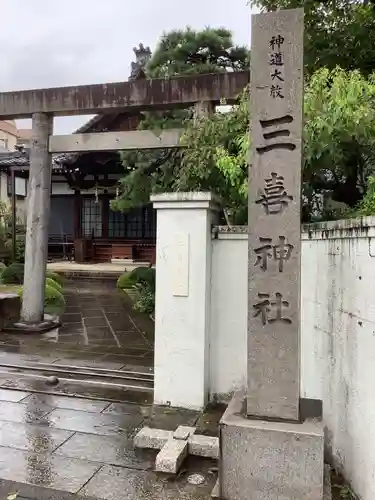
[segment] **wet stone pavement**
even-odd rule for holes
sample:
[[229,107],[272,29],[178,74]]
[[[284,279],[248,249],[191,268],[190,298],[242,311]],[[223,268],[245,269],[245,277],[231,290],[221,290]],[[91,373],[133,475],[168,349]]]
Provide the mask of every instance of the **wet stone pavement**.
[[[17,500],[68,500],[85,498],[150,500],[155,499],[208,499],[216,479],[217,464],[209,459],[187,458],[177,478],[153,473],[156,451],[133,449],[133,438],[137,431],[144,426],[174,430],[180,425],[196,425],[200,434],[217,435],[218,421],[224,408],[213,408],[204,414],[152,406],[152,388],[145,391],[122,386],[121,374],[153,373],[153,324],[147,316],[135,313],[129,300],[115,288],[115,281],[76,280],[67,282],[65,287],[66,309],[62,318],[63,326],[44,335],[17,336],[0,334],[0,500],[9,494],[18,492]],[[203,473],[204,481],[201,485],[189,484],[188,477],[195,472]],[[59,384],[51,386],[46,384],[46,368],[50,374],[58,376]],[[86,376],[96,370],[107,372],[107,378]]]
[[[187,458],[178,477],[171,477],[153,472],[156,451],[133,449],[133,436],[143,425],[173,430],[179,425],[197,425],[200,433],[217,435],[217,423],[224,408],[213,407],[204,414],[194,412],[126,403],[118,403],[44,394],[35,394],[7,389],[0,389],[0,477],[5,483],[6,490],[22,491],[26,485],[47,488],[81,496],[112,500],[123,499],[197,499],[208,499],[216,479],[217,464],[212,460]],[[204,475],[204,483],[200,485],[191,485],[187,479],[194,471]],[[25,498],[42,498],[39,496],[28,496],[25,492]],[[0,496],[3,485],[0,480]]]
[[152,371],[153,361],[154,326],[152,321],[145,315],[133,311],[131,302],[123,292],[118,291],[114,280],[75,279],[66,281],[64,292],[66,303],[65,311],[61,318],[62,326],[48,333],[24,336],[8,334],[2,334],[0,338],[0,362],[21,360],[26,361],[93,367],[101,367],[114,370],[136,369],[140,371]]

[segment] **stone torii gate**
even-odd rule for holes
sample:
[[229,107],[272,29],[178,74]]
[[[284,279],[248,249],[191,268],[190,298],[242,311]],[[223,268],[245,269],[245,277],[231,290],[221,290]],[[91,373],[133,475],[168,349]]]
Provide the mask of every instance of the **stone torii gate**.
[[0,120],[11,119],[32,118],[32,138],[30,154],[24,288],[20,327],[36,331],[48,329],[54,326],[44,321],[44,301],[50,203],[52,160],[52,153],[137,149],[171,148],[180,146],[181,130],[171,130],[158,134],[148,131],[112,132],[53,136],[53,117],[85,114],[144,111],[184,108],[196,105],[201,111],[208,108],[200,103],[219,104],[223,98],[229,104],[234,103],[238,95],[249,82],[249,72],[235,72],[163,79],[143,80],[125,82],[20,91],[0,93]]

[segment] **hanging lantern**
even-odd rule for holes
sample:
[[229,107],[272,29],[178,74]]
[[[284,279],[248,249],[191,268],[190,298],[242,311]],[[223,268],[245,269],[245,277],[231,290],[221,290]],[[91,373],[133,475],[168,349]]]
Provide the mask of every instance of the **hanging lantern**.
[[98,203],[99,199],[98,198],[98,189],[96,185],[95,188],[95,203]]

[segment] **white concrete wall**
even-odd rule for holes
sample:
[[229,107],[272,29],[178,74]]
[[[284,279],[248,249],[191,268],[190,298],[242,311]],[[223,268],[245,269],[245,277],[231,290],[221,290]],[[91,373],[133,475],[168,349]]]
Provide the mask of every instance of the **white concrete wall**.
[[157,231],[155,320],[154,403],[201,410],[207,403],[209,394],[210,329],[211,245],[211,228],[217,209],[217,204],[210,193],[169,193],[151,196],[151,200],[157,212]]
[[[341,468],[357,494],[364,500],[373,500],[375,496],[375,292],[375,217],[356,221],[342,221],[311,226],[304,231],[302,236],[301,331],[301,397],[322,399],[327,441],[327,451],[331,454],[334,464]],[[237,233],[219,233],[218,238],[212,241],[212,259],[210,380],[211,397],[225,398],[230,391],[245,385],[246,375],[247,260],[247,237]]]
[[247,234],[239,233],[219,233],[216,239],[212,240],[212,266],[211,289],[211,317],[210,380],[211,395],[220,400],[226,400],[233,391],[245,387],[246,383],[247,349],[246,351],[247,336]]
[[375,496],[375,293],[375,218],[367,218],[362,221],[349,221],[322,226],[304,235],[302,260],[302,396],[322,399],[326,436],[327,448],[332,455],[334,463],[343,469],[345,475],[352,483],[354,491],[364,500],[373,500]]

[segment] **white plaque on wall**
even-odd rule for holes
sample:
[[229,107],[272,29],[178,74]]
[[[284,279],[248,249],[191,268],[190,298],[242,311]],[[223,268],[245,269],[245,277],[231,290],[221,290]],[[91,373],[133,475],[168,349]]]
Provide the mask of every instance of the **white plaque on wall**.
[[171,261],[172,259],[172,292],[173,296],[187,297],[189,294],[189,234],[184,232],[174,234],[173,239]]

